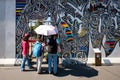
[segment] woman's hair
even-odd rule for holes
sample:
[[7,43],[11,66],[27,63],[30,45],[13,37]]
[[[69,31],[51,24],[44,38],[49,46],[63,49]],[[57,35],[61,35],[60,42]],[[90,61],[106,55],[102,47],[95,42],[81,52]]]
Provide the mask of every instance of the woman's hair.
[[28,41],[28,37],[24,36],[23,36],[22,40],[27,41]]
[[30,36],[30,34],[26,33],[25,33],[22,39],[22,40],[27,41],[28,41],[28,40]]
[[54,39],[54,35],[52,35],[51,34],[50,39]]

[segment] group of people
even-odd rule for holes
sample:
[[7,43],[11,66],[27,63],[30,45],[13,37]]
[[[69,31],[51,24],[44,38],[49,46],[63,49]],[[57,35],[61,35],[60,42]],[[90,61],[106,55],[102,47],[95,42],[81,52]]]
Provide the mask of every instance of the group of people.
[[20,71],[24,71],[25,69],[25,65],[26,61],[29,69],[34,68],[33,66],[32,68],[32,66],[29,59],[29,42],[35,42],[35,43],[39,42],[42,46],[41,45],[41,50],[42,54],[38,57],[36,57],[37,61],[37,72],[38,74],[41,73],[41,66],[43,58],[44,49],[47,45],[48,59],[48,73],[51,74],[52,70],[52,65],[53,67],[53,74],[57,74],[57,64],[58,60],[57,62],[58,58],[57,54],[58,50],[59,42],[57,39],[57,35],[53,35],[49,36],[49,37],[45,42],[43,36],[41,35],[37,35],[37,39],[35,40],[29,40],[30,35],[29,34],[25,34],[22,40],[22,53],[23,57],[20,69],[22,70]]

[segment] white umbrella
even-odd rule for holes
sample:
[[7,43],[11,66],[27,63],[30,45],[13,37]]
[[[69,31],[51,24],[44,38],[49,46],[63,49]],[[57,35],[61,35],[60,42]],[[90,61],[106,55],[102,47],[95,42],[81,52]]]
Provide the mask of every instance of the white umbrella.
[[57,28],[51,25],[41,25],[37,27],[34,31],[38,34],[44,35],[47,36],[57,34],[58,32]]

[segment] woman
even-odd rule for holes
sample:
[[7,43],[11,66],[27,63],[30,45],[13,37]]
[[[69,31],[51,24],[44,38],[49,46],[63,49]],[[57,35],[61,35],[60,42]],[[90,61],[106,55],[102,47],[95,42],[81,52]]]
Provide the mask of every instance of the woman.
[[20,69],[22,70],[20,71],[24,71],[25,70],[25,66],[26,60],[29,68],[29,69],[33,68],[30,63],[29,56],[29,42],[35,42],[35,40],[29,40],[30,35],[29,34],[25,34],[22,40],[22,53],[23,57],[21,67]]
[[51,71],[52,67],[52,62],[53,64],[54,69],[53,67],[54,71],[53,69],[54,74],[57,74],[57,43],[56,39],[54,35],[50,35],[52,36],[49,38],[47,42],[48,42],[47,46],[48,44],[48,71],[50,75],[51,73],[52,69]]

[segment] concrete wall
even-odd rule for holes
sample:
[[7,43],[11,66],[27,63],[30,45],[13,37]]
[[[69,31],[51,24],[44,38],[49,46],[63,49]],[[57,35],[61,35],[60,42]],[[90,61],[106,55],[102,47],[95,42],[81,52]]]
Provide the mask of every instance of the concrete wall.
[[15,23],[16,25],[15,21],[16,23],[15,18],[15,3],[16,5],[15,0],[0,0],[0,58],[15,58]]

